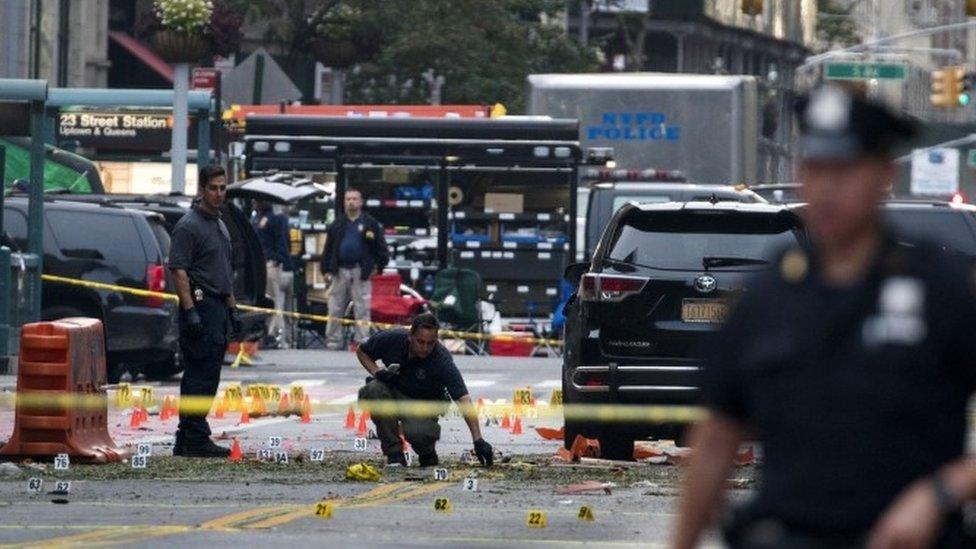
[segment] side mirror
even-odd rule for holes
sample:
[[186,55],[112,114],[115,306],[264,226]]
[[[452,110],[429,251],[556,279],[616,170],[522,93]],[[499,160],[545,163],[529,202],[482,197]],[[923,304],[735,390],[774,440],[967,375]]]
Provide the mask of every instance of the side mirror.
[[574,263],[569,265],[568,265],[564,271],[563,278],[575,287],[579,284],[580,279],[590,268],[590,263]]

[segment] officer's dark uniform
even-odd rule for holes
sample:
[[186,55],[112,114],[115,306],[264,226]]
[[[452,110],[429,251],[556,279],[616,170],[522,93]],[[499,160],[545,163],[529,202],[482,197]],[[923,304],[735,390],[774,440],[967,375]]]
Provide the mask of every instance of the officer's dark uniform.
[[[388,368],[395,363],[401,365],[391,385],[375,379],[369,381],[358,393],[361,400],[405,400],[444,401],[444,412],[447,408],[446,395],[455,401],[469,394],[465,383],[449,352],[440,342],[427,358],[409,358],[408,331],[396,329],[378,333],[369,338],[359,349],[372,359],[381,362]],[[405,437],[420,457],[422,465],[429,460],[436,461],[435,445],[441,435],[436,412],[427,418],[408,414],[401,418],[372,414],[383,453],[388,456],[403,453],[399,431],[398,422],[402,421]]]
[[[976,323],[976,274],[969,259],[942,253],[936,246],[915,242],[909,244],[889,231],[868,275],[854,287],[835,288],[820,280],[816,253],[807,245],[784,251],[774,267],[751,284],[711,348],[702,391],[707,406],[752,428],[763,449],[762,480],[754,500],[734,513],[726,532],[735,547],[761,547],[756,538],[784,531],[817,547],[860,547],[876,520],[906,487],[965,454],[967,402],[976,386],[976,340],[971,333]],[[964,542],[959,514],[948,517],[942,543],[946,547],[976,546]]]
[[[180,344],[184,365],[184,371],[181,383],[181,396],[197,396],[214,398],[219,384],[221,368],[228,340],[227,336],[230,326],[230,312],[225,301],[233,290],[230,235],[220,216],[212,216],[195,205],[176,225],[173,232],[169,268],[186,270],[190,279],[194,305],[202,320],[203,333],[195,337],[187,331],[185,310],[180,309]],[[203,445],[210,442],[210,431],[205,412],[181,410],[174,454],[182,448]]]

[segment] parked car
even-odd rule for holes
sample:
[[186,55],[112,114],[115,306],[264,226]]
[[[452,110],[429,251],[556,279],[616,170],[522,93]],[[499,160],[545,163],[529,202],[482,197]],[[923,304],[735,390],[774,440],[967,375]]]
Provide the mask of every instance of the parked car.
[[577,245],[585,253],[580,261],[586,261],[593,257],[594,250],[601,235],[613,215],[620,207],[631,202],[642,203],[653,203],[703,201],[709,200],[754,203],[764,203],[764,199],[752,191],[738,186],[710,184],[678,183],[624,181],[620,182],[602,182],[592,185],[588,193],[586,209],[578,212],[578,216],[585,216],[585,232],[581,240],[578,230]]
[[[44,204],[43,273],[71,278],[163,292],[173,286],[165,265],[169,244],[162,215],[128,209],[111,204],[89,204],[48,198]],[[176,303],[158,298],[136,296],[116,291],[96,289],[56,283],[44,283],[42,287],[42,320],[78,316],[102,319],[105,329],[108,380],[115,383],[124,371],[142,372],[151,377],[165,377],[179,372]],[[4,204],[3,231],[17,250],[26,250],[28,200],[20,197],[7,197]]]
[[[591,264],[575,264],[566,269],[566,279],[580,284],[566,307],[565,349],[561,380],[567,404],[621,403],[651,405],[694,405],[699,398],[698,377],[702,361],[700,354],[703,338],[719,328],[727,313],[730,299],[742,290],[748,275],[770,267],[771,250],[797,243],[803,236],[801,221],[790,206],[716,201],[650,204],[626,203],[613,215],[597,245]],[[565,436],[569,446],[578,434],[599,439],[603,456],[630,460],[635,438],[674,436],[675,426],[592,422],[566,417]]]
[[948,253],[958,253],[976,257],[976,206],[936,201],[904,200],[890,200],[882,205],[886,221],[898,237],[909,241],[922,240],[938,246]]
[[776,204],[782,204],[795,203],[799,202],[798,191],[801,184],[795,183],[777,183],[775,184],[766,184],[749,187],[751,190],[762,197],[768,202]]
[[[222,215],[231,237],[235,298],[239,304],[266,307],[272,307],[274,303],[265,296],[266,267],[263,251],[245,213],[228,199],[222,210]],[[178,220],[190,209],[192,198],[184,195],[152,195],[106,194],[102,195],[60,195],[59,200],[106,204],[159,215],[162,219],[162,225],[168,238]],[[243,312],[241,316],[244,327],[244,339],[255,340],[264,335],[266,314],[254,312]],[[163,257],[168,261],[169,248],[167,239]]]

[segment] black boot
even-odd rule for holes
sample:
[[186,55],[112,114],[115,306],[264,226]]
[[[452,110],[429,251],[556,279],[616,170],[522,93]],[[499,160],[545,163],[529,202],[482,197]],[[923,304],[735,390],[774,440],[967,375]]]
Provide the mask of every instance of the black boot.
[[430,453],[419,456],[419,465],[422,467],[429,467],[438,465],[439,461],[438,456],[435,451],[431,451]]
[[387,466],[390,467],[402,466],[405,467],[407,466],[406,458],[403,452],[396,452],[391,454],[387,455]]
[[231,449],[217,445],[209,440],[204,441],[206,442],[196,444],[184,443],[181,455],[184,457],[222,458],[230,457]]
[[184,436],[182,430],[177,430],[175,437],[175,441],[173,449],[173,456],[182,456],[184,453]]

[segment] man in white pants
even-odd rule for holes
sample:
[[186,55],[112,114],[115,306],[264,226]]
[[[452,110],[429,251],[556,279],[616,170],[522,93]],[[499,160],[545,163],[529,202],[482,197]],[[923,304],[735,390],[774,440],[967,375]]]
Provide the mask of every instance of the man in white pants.
[[343,195],[344,215],[340,216],[328,227],[321,262],[321,268],[327,283],[331,282],[328,305],[329,317],[326,333],[326,345],[328,349],[339,350],[343,342],[341,321],[350,302],[353,303],[354,316],[357,321],[354,332],[356,345],[363,343],[369,336],[371,276],[381,271],[390,260],[382,225],[370,215],[362,211],[364,201],[361,191],[350,187]]

